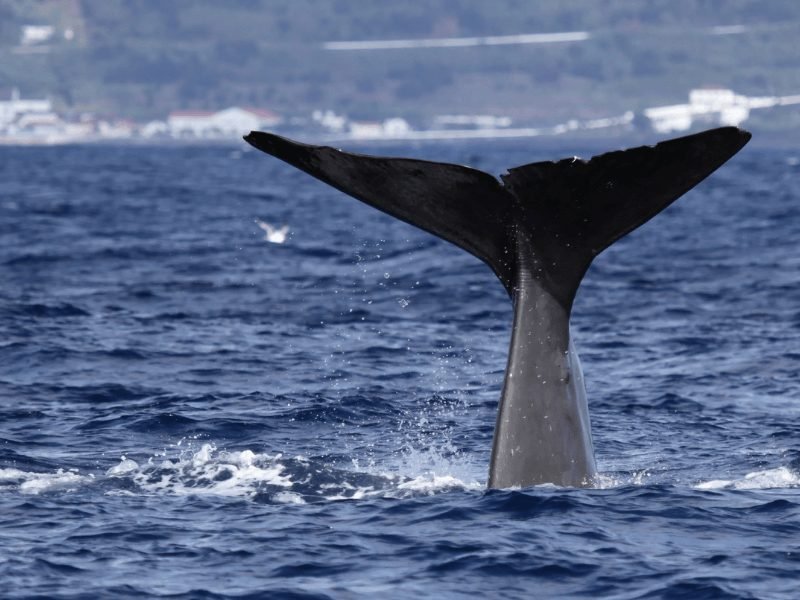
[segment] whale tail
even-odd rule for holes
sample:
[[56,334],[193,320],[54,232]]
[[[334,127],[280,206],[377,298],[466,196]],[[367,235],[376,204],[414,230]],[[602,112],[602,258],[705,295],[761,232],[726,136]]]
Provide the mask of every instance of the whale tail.
[[586,161],[575,158],[533,163],[512,168],[499,179],[482,171],[458,165],[405,158],[386,158],[345,152],[329,147],[303,144],[270,133],[252,132],[243,138],[253,146],[288,163],[370,205],[459,246],[489,264],[512,297],[522,269],[539,281],[565,306],[570,308],[579,284],[594,257],[611,244],[650,219],[717,169],[747,143],[751,134],[735,127],[723,127],[647,146],[606,153]]
[[615,241],[640,226],[708,176],[747,143],[751,134],[728,126],[643,147],[599,155],[587,161],[574,158],[551,162],[539,162],[512,168],[500,180],[481,171],[457,165],[400,158],[384,158],[347,153],[327,147],[305,145],[269,133],[252,132],[245,138],[250,144],[387,213],[430,232],[461,247],[487,263],[505,286],[514,304],[514,326],[495,433],[489,476],[491,488],[549,483],[572,486],[588,485],[596,473],[587,405],[580,366],[570,340],[569,318],[576,291],[593,258]]

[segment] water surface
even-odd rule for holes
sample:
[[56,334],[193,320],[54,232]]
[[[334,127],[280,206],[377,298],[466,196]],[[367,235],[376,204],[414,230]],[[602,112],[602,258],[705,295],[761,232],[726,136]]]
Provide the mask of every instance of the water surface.
[[[652,222],[613,246],[591,268],[576,301],[572,324],[586,377],[600,478],[596,489],[539,488],[485,492],[489,452],[513,313],[505,292],[486,266],[459,249],[356,202],[269,157],[242,149],[99,147],[0,148],[0,573],[4,597],[349,598],[381,594],[389,597],[796,598],[800,563],[800,203],[797,190],[800,150],[778,152],[751,147]],[[361,149],[464,163],[498,174],[508,167],[580,151],[527,142],[473,143]],[[292,227],[284,245],[267,243],[254,218]]]

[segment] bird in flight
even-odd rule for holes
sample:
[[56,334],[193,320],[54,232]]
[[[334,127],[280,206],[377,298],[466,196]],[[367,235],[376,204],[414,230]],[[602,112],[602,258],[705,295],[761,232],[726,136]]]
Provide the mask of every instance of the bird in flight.
[[273,243],[281,244],[285,242],[289,229],[289,225],[284,225],[279,228],[275,228],[270,224],[257,218],[256,217],[255,222],[265,233],[264,240]]

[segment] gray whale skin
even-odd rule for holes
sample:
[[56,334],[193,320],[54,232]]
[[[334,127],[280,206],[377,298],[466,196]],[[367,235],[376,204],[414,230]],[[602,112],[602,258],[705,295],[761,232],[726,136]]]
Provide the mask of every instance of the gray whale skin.
[[735,127],[723,127],[647,146],[606,153],[586,161],[575,158],[516,166],[498,179],[482,171],[458,165],[403,158],[389,158],[355,154],[323,146],[305,145],[270,133],[252,132],[243,138],[254,147],[281,160],[378,209],[455,244],[487,263],[503,284],[514,306],[513,330],[494,436],[488,483],[489,488],[521,487],[547,483],[572,487],[593,485],[596,471],[587,402],[580,364],[570,338],[569,319],[575,294],[594,257],[617,240],[650,219],[717,169],[747,143],[751,134]]

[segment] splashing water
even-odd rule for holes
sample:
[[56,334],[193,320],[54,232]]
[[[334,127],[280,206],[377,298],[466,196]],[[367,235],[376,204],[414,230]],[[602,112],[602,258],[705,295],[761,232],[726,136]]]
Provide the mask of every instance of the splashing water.
[[[118,463],[100,474],[82,474],[75,470],[58,469],[55,473],[28,472],[16,469],[0,469],[0,490],[16,489],[25,494],[39,494],[58,491],[69,492],[86,486],[103,485],[111,493],[158,495],[202,495],[250,498],[261,502],[294,503],[374,497],[404,497],[421,494],[426,495],[455,490],[481,490],[484,486],[476,481],[463,480],[453,473],[465,470],[463,466],[431,451],[404,451],[400,460],[390,469],[378,468],[373,464],[365,471],[342,470],[302,456],[288,458],[280,454],[257,453],[250,450],[236,451],[219,451],[214,444],[205,443],[197,450],[185,449],[177,457],[154,456],[140,462],[123,455]],[[413,476],[399,475],[403,472],[417,473]],[[354,461],[354,468],[360,466],[358,461]]]

